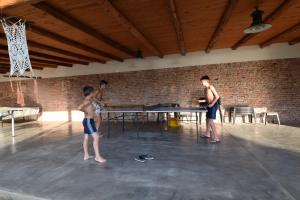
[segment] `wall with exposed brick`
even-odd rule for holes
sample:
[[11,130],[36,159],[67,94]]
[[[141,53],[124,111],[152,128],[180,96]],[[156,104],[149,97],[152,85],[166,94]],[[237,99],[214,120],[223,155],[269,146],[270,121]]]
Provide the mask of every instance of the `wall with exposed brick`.
[[[223,105],[229,105],[246,104],[256,107],[266,107],[270,110],[279,112],[282,122],[289,123],[300,123],[300,59],[283,59],[279,60],[259,61],[186,67],[129,72],[59,78],[53,78],[38,80],[38,96],[39,104],[44,111],[58,111],[75,110],[82,100],[81,90],[84,85],[91,85],[96,87],[100,79],[104,79],[108,80],[109,84],[104,98],[106,103],[113,104],[147,104],[171,102],[178,102],[181,106],[190,105],[192,97],[198,97],[203,96],[203,89],[200,83],[199,78],[203,75],[210,75],[213,84],[222,98]],[[12,92],[9,82],[2,82],[0,94],[0,106],[11,106],[15,104],[16,100],[16,90]],[[25,101],[27,105],[37,105],[36,99],[34,95],[33,84],[32,80],[22,81],[22,86],[25,96]]]

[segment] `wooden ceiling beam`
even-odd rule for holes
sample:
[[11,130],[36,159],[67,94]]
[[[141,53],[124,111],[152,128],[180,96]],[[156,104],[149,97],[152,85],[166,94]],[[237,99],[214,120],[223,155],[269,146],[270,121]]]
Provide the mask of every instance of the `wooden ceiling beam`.
[[213,34],[212,35],[207,46],[205,50],[206,53],[209,53],[216,43],[219,37],[223,31],[225,27],[229,21],[232,15],[234,9],[237,3],[237,0],[228,0],[223,12],[223,13]]
[[5,68],[1,69],[1,66],[0,68],[0,73],[3,74],[7,74],[5,73],[9,72],[9,70]]
[[254,37],[254,34],[245,34],[242,38],[237,41],[231,48],[233,50],[235,50],[243,44],[245,43],[253,37]]
[[6,64],[2,63],[0,63],[0,69],[5,69],[9,70],[10,68],[10,66]]
[[183,31],[181,25],[180,18],[179,18],[175,2],[175,0],[169,0],[169,4],[171,13],[172,21],[176,34],[177,44],[179,48],[181,55],[185,55],[186,53],[185,43],[184,40]]
[[[85,62],[71,59],[63,58],[51,55],[41,53],[33,51],[29,51],[29,55],[32,56],[43,58],[51,60],[54,60],[56,62],[60,62],[68,64],[73,64],[75,63],[84,65],[88,65],[88,62]],[[0,50],[4,50],[7,51],[7,46],[3,45],[0,44]]]
[[[69,56],[80,59],[87,61],[97,62],[101,63],[105,63],[105,60],[103,60],[96,58],[91,57],[82,55],[75,53],[64,50],[54,47],[43,44],[29,40],[27,40],[28,48],[32,47],[40,49],[45,50],[52,52],[59,53],[63,55]],[[0,33],[0,38],[4,38],[6,37],[4,33]]]
[[[32,69],[37,70],[43,70],[43,67],[38,66],[34,65],[32,65]],[[30,69],[26,70],[29,71],[29,70]]]
[[[32,61],[31,62],[32,67],[42,68],[44,67],[53,68],[57,68],[57,65],[52,65],[40,63]],[[7,59],[4,59],[0,58],[0,63],[9,65],[10,63],[11,62]]]
[[[123,59],[119,57],[103,51],[96,49],[93,48],[86,45],[62,36],[54,32],[49,31],[40,27],[30,24],[30,29],[27,30],[35,34],[37,34],[50,39],[76,48],[94,54],[98,56],[102,56],[110,59],[118,61],[123,62]],[[10,19],[10,21],[15,22],[17,22],[18,21],[14,19]],[[4,17],[6,17],[5,13],[1,15]]]
[[42,1],[44,0],[17,0],[11,1],[13,0],[1,0],[0,3],[0,9],[4,9],[7,10],[16,8],[22,6],[29,4],[37,3]]
[[37,63],[49,65],[53,65],[58,66],[56,65],[61,66],[68,67],[72,67],[72,64],[65,63],[52,61],[46,60],[35,58],[31,58],[30,60]]
[[294,31],[300,29],[300,22],[298,22],[298,23],[281,32],[278,34],[277,34],[274,36],[266,40],[260,44],[260,47],[263,48],[271,44],[277,39],[284,35]]
[[39,27],[35,26],[36,25],[31,25],[29,31],[31,31],[31,32],[51,39],[59,42],[76,48],[94,54],[98,56],[102,56],[110,59],[118,61],[123,62],[123,59],[119,57],[94,48],[90,47],[86,45],[62,36]]
[[[57,68],[57,65],[52,65],[39,63],[35,62],[31,62],[32,67],[36,69],[39,68]],[[0,58],[0,63],[3,64],[5,64],[10,65],[10,61],[9,60],[1,59]]]
[[107,61],[101,59],[95,58],[90,57],[86,56],[71,52],[65,50],[50,46],[42,44],[32,41],[28,40],[28,46],[29,48],[32,47],[36,48],[53,52],[68,56],[74,57],[82,60],[95,62],[104,63]]
[[[58,62],[69,64],[73,64],[75,63],[84,65],[88,65],[88,62],[81,61],[70,59],[60,57],[46,54],[33,51],[29,51],[29,55],[32,56],[43,58],[51,60],[55,60],[53,61]],[[3,45],[0,44],[0,50],[6,50],[7,52],[7,46]]]
[[[2,70],[6,70],[8,73],[10,70],[10,65],[6,63],[0,61],[0,69]],[[32,68],[39,69],[43,69],[39,67],[34,67]]]
[[290,45],[294,45],[295,44],[300,43],[300,37],[296,37],[298,38],[295,38],[290,41],[289,42]]
[[5,70],[9,71],[10,70],[10,66],[6,64],[2,63],[0,63],[0,70]]
[[153,53],[161,58],[163,57],[163,54],[159,51],[157,47],[156,47],[151,43],[149,39],[147,39],[145,35],[139,30],[138,29],[129,19],[108,0],[96,0],[96,2],[104,7],[104,11],[110,16],[112,17],[121,25],[128,31],[144,46]]
[[35,56],[38,57],[45,58],[47,59],[56,61],[66,63],[73,64],[77,63],[76,64],[88,65],[88,62],[76,60],[71,59],[67,58],[64,58],[56,56],[46,54],[42,53],[36,52],[29,50],[29,55]]
[[[72,67],[72,64],[62,62],[52,61],[41,59],[39,57],[37,58],[31,58],[34,56],[30,55],[30,58],[31,62],[39,63],[40,64],[51,65],[55,66],[60,65],[58,66]],[[1,53],[0,51],[0,56],[3,56],[0,60],[2,59],[3,60],[8,60],[9,62],[9,55],[6,53]]]
[[[292,6],[295,0],[284,0],[274,11],[267,16],[264,20],[266,23],[270,23],[276,19],[286,10],[291,6]],[[232,49],[235,50],[243,44],[247,42],[249,40],[257,35],[258,34],[246,34],[232,46]]]
[[84,32],[89,35],[106,44],[118,50],[134,57],[136,56],[136,52],[114,40],[95,29],[90,27],[84,23],[67,14],[63,11],[45,2],[41,2],[36,4],[32,4],[35,8],[39,9],[45,12],[59,20],[64,22],[77,29],[82,32]]
[[[0,61],[0,74],[1,72],[5,73],[10,72],[10,66],[4,63],[1,63]],[[32,69],[35,70],[43,70],[43,68],[34,66],[32,66]],[[30,70],[25,70],[28,71]]]
[[33,62],[31,62],[31,63],[33,67],[46,68],[57,68],[57,65],[52,65],[44,64]]

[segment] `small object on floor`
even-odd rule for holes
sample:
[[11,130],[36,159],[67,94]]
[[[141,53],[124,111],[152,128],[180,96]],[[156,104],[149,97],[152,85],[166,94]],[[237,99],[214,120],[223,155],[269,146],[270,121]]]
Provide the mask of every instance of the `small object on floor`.
[[200,138],[209,139],[210,137],[211,136],[204,135],[200,135]]
[[210,142],[211,144],[215,144],[220,143],[220,140],[211,140]]
[[148,154],[143,154],[145,155],[141,155],[145,158],[143,159],[150,160],[154,160],[154,157]]
[[141,162],[145,162],[147,160],[142,156],[137,156],[139,157],[133,159],[136,161]]
[[146,154],[142,154],[140,155],[136,158],[133,159],[139,162],[145,162],[147,160],[154,160],[154,157],[150,155]]
[[98,132],[99,138],[101,138],[105,135],[100,131]]
[[176,128],[180,127],[180,122],[178,118],[172,118],[168,119],[168,126],[172,128]]

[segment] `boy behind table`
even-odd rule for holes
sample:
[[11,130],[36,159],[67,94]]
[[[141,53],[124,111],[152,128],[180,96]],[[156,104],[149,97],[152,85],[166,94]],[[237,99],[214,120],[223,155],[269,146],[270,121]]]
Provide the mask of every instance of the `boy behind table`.
[[94,117],[94,111],[95,113],[94,107],[92,104],[95,95],[94,92],[94,88],[89,86],[87,86],[83,88],[84,100],[82,104],[77,108],[85,113],[85,117],[83,121],[84,133],[83,147],[84,151],[84,160],[87,160],[92,158],[93,157],[89,155],[88,150],[88,143],[89,136],[90,134],[93,138],[93,146],[95,154],[95,161],[102,163],[106,162],[106,160],[100,155],[99,150],[99,137],[97,133],[97,130],[95,126]]
[[98,88],[95,94],[95,99],[94,97],[93,105],[95,109],[95,113],[96,127],[101,137],[102,135],[102,133],[100,131],[100,126],[102,119],[101,112],[103,109],[104,105],[103,101],[103,97],[105,89],[108,84],[108,82],[104,80],[101,80]]
[[[208,106],[208,110],[206,116],[206,132],[204,136],[201,137],[207,138],[211,138],[211,143],[216,143],[220,142],[218,135],[220,135],[219,131],[216,129],[220,129],[220,125],[217,125],[213,122],[216,118],[216,113],[220,105],[220,98],[213,85],[210,84],[210,80],[208,76],[202,76],[200,80],[205,89],[206,100],[204,100],[205,101],[207,102]],[[203,100],[199,100],[202,102],[204,101]]]

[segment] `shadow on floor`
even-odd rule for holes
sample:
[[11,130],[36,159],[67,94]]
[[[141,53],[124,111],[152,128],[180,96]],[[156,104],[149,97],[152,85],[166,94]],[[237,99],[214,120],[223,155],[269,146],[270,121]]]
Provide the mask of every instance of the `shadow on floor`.
[[[49,132],[41,133],[31,138],[15,144],[16,151],[11,153],[11,146],[0,149],[0,186],[18,192],[23,192],[36,196],[52,199],[86,199],[132,199],[141,200],[163,199],[220,200],[251,200],[255,199],[290,200],[300,199],[300,176],[299,172],[300,160],[299,153],[280,148],[275,148],[258,144],[252,141],[240,138],[228,133],[224,133],[223,142],[218,145],[208,145],[204,139],[197,145],[194,126],[185,126],[179,129],[171,129],[161,134],[159,127],[148,124],[138,138],[134,125],[128,126],[125,133],[120,132],[121,125],[117,124],[113,127],[113,137],[109,138],[104,137],[101,142],[101,148],[108,161],[107,165],[97,165],[93,160],[86,162],[82,161],[82,152],[81,143],[82,137],[80,125],[75,125],[70,129],[70,124],[65,124]],[[132,159],[140,153],[148,153],[154,155],[156,159],[145,163],[138,163]],[[69,130],[73,131],[70,136]]]

